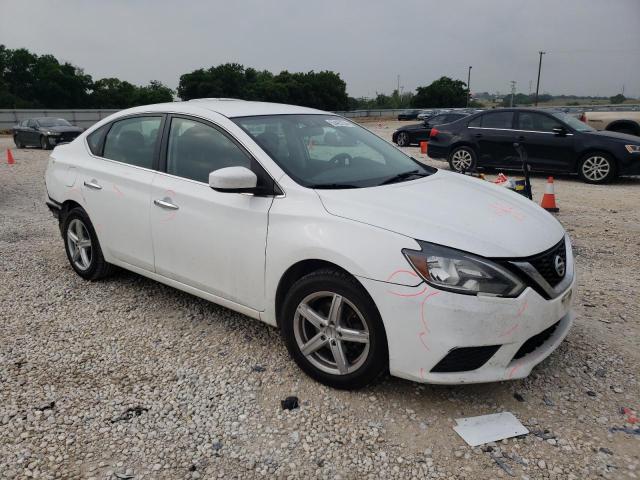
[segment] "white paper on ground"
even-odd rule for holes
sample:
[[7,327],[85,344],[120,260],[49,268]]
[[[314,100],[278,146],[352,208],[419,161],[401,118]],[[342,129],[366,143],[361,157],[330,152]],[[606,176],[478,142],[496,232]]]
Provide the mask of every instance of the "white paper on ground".
[[452,428],[460,435],[467,444],[473,447],[488,443],[529,433],[528,429],[522,425],[520,421],[509,411],[500,413],[480,416],[456,419],[457,425]]

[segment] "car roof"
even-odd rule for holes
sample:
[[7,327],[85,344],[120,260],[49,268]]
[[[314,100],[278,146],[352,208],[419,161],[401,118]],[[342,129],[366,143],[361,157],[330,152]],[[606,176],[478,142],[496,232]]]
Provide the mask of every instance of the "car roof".
[[306,114],[317,114],[332,115],[332,113],[306,107],[276,103],[249,101],[235,99],[217,98],[204,98],[178,102],[174,102],[135,107],[128,112],[141,111],[156,111],[183,112],[187,113],[197,109],[203,109],[215,112],[229,118],[237,117],[267,115]]

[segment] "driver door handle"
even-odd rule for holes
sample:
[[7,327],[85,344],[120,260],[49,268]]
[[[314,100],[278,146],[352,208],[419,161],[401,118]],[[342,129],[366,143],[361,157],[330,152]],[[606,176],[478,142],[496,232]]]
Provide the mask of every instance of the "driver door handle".
[[90,182],[84,181],[84,186],[91,189],[96,190],[101,190],[102,188],[102,186],[98,184],[96,180],[94,179],[93,178]]
[[160,200],[155,198],[154,203],[158,207],[170,210],[176,210],[180,208],[166,199]]

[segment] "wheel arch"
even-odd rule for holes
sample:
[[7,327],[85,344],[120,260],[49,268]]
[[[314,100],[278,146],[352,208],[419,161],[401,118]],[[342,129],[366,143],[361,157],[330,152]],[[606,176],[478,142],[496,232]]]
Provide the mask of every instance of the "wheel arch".
[[621,129],[630,129],[635,132],[635,135],[640,135],[640,124],[632,120],[622,119],[624,120],[618,120],[614,121],[607,125],[605,130],[610,131],[618,131]]
[[[343,272],[353,278],[358,282],[366,293],[366,290],[357,277],[344,268],[330,261],[318,259],[306,259],[297,262],[289,267],[282,275],[278,283],[275,296],[275,314],[276,326],[280,326],[281,311],[287,291],[299,279],[315,271],[323,269],[331,269]],[[374,305],[376,303],[371,299]]]

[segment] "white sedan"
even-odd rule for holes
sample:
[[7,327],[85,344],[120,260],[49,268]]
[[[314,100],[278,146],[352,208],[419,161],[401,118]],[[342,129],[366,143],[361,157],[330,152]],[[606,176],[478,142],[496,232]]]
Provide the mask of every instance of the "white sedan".
[[304,371],[319,381],[337,388],[359,388],[387,373],[420,382],[443,383],[486,382],[524,377],[562,342],[572,323],[571,296],[575,281],[571,244],[563,228],[551,215],[522,196],[477,179],[425,166],[369,131],[341,117],[314,109],[276,104],[218,99],[205,99],[132,108],[107,117],[68,144],[55,147],[46,170],[47,204],[58,218],[70,266],[88,281],[103,278],[118,266],[185,291],[280,328],[291,356]]

